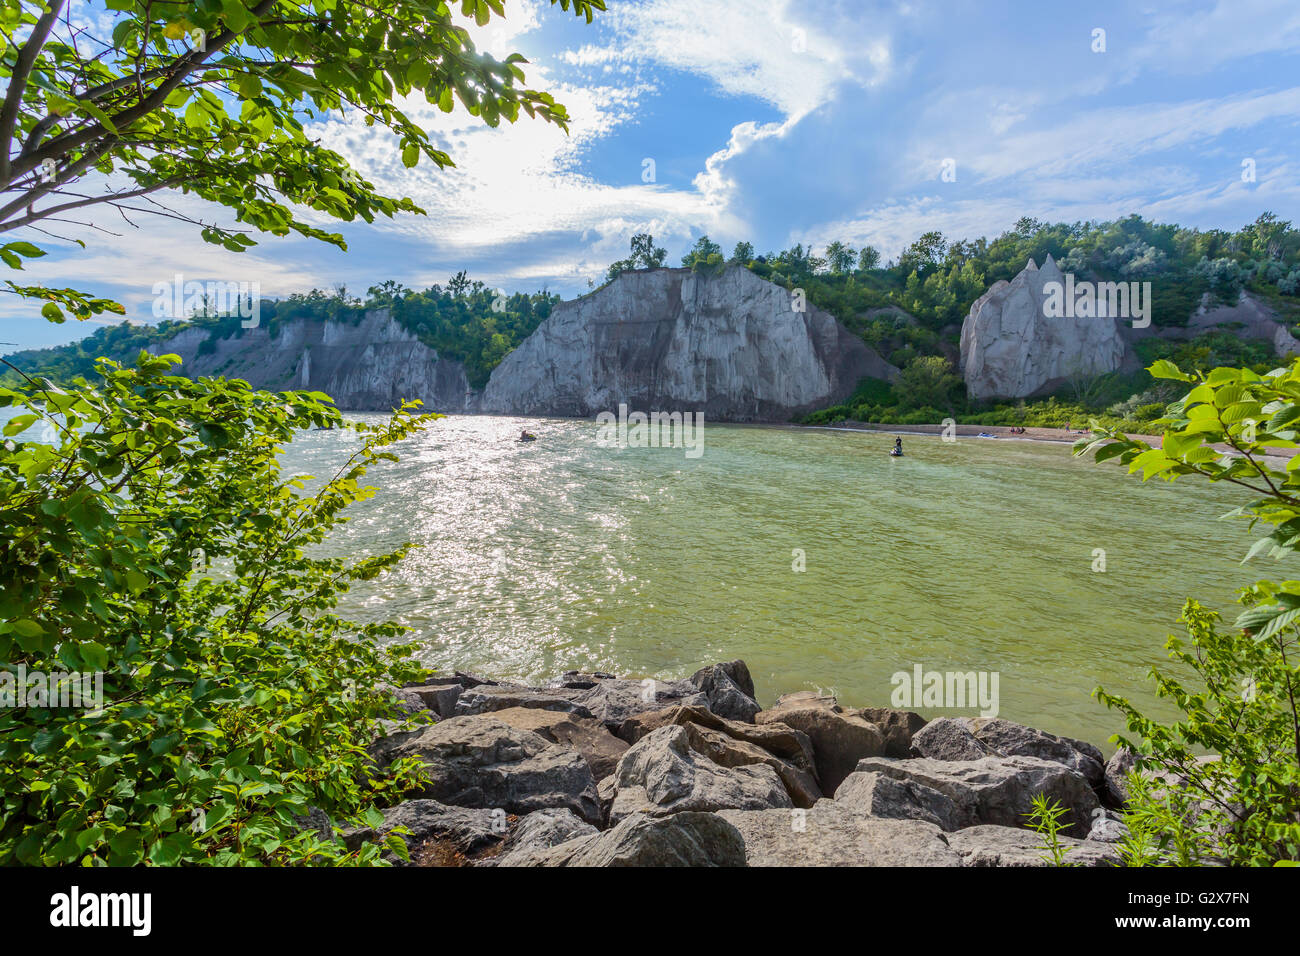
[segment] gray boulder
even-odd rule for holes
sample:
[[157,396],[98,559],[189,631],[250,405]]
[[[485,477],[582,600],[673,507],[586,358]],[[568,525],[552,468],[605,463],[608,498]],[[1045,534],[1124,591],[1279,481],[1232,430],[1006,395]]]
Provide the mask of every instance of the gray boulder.
[[603,722],[614,733],[621,736],[620,729],[625,721],[639,714],[656,711],[674,705],[708,707],[708,698],[688,681],[665,682],[661,681],[616,680],[600,680],[594,687],[580,692],[574,701],[587,709],[589,715]]
[[[383,811],[384,822],[378,828],[362,828],[346,832],[343,836],[345,846],[354,851],[366,843],[382,840],[395,828],[404,827],[410,832],[401,835],[410,853],[409,865],[464,865],[470,857],[501,842],[505,838],[509,820],[503,811],[449,806],[432,799],[412,799]],[[384,850],[383,857],[396,865],[408,865],[389,850]]]
[[679,707],[639,715],[626,721],[622,728],[624,738],[634,743],[655,729],[673,724],[687,727],[690,747],[721,766],[737,766],[764,762],[776,771],[796,807],[810,807],[823,796],[815,778],[812,744],[806,734],[777,723],[759,725],[724,719],[701,707]]
[[754,686],[746,665],[740,660],[714,665],[698,670],[689,681],[707,697],[709,710],[721,717],[744,722],[753,722],[754,716],[762,709],[754,698]]
[[901,780],[875,772],[866,773],[855,772],[844,780],[836,792],[835,803],[877,818],[922,820],[947,831],[957,830],[960,817],[958,809],[951,799],[941,792],[911,780]]
[[703,811],[731,808],[792,807],[792,802],[775,770],[763,763],[723,768],[690,748],[690,734],[685,727],[673,725],[663,727],[647,735],[623,755],[613,776],[610,820],[620,820],[636,812],[656,816],[689,811]]
[[876,818],[828,800],[821,800],[810,810],[721,810],[717,815],[735,827],[743,839],[746,865],[754,867],[794,866],[957,866],[961,860],[950,848],[942,831],[934,825],[919,821]]
[[483,861],[483,865],[508,866],[523,865],[533,855],[578,838],[597,835],[599,831],[566,809],[549,809],[532,812],[523,817],[509,835],[501,855]]
[[1107,843],[1119,843],[1128,835],[1128,827],[1118,815],[1103,811],[1095,813],[1093,823],[1086,838],[1089,841]]
[[884,755],[885,739],[879,728],[856,713],[840,707],[834,697],[817,695],[810,692],[800,692],[781,697],[775,706],[756,715],[755,722],[761,724],[780,723],[800,731],[808,736],[813,746],[818,780],[823,793],[832,796],[843,779],[853,772],[859,760],[865,757]]
[[981,824],[1021,827],[1028,825],[1033,796],[1041,793],[1057,801],[1067,809],[1065,833],[1084,838],[1091,827],[1093,812],[1099,805],[1092,787],[1083,775],[1061,764],[1036,758],[1015,756],[1011,757],[990,757],[966,761],[946,761],[924,758],[901,760],[886,758],[866,758],[858,763],[858,771],[880,773],[900,780],[911,781],[945,794],[957,805],[957,825],[962,828]]
[[415,694],[423,701],[424,706],[443,718],[455,716],[455,703],[465,688],[458,680],[450,678],[442,682],[431,682],[406,688],[410,692]]
[[933,719],[913,736],[911,742],[911,755],[939,760],[977,760],[991,755],[989,749],[977,739],[966,721],[960,718],[945,718]]
[[1100,750],[1090,743],[1049,733],[999,718],[969,718],[968,723],[977,740],[993,753],[1005,756],[1029,756],[1060,763],[1082,773],[1095,787],[1103,784],[1105,760]]
[[516,728],[490,715],[452,717],[413,734],[406,734],[384,752],[387,762],[409,755],[423,761],[429,781],[421,795],[457,806],[496,809],[521,814],[544,808],[567,808],[594,825],[603,821],[590,766],[578,752],[552,743],[536,733]]
[[[971,867],[1044,867],[1053,865],[1051,857],[1037,833],[1033,831],[1006,826],[978,825],[948,835],[948,843],[961,859],[961,865]],[[1114,846],[1060,836],[1061,843],[1069,848],[1063,860],[1065,865],[1080,867],[1118,866],[1121,862]]]
[[591,768],[593,779],[598,781],[613,772],[619,760],[629,747],[626,742],[610,733],[604,724],[594,718],[548,709],[515,707],[493,712],[495,718],[519,729],[536,733],[551,742],[576,751],[581,754]]
[[1128,776],[1138,768],[1138,755],[1128,748],[1120,747],[1104,764],[1104,776],[1105,792],[1115,807],[1123,807],[1128,802]]
[[611,867],[632,866],[660,867],[679,866],[745,866],[745,843],[737,829],[716,813],[684,812],[665,817],[651,817],[639,814],[626,819],[604,833],[582,836],[547,849],[538,849],[503,861],[498,865],[519,866]]
[[1059,736],[999,718],[959,718],[936,718],[912,736],[912,755],[942,760],[974,760],[989,756],[1027,756],[1060,763],[1083,774],[1096,787],[1103,785],[1104,760],[1100,751],[1089,743]]
[[572,698],[582,692],[558,690],[541,690],[513,685],[482,685],[463,690],[455,704],[455,716],[468,716],[494,712],[511,708],[529,708],[563,712],[591,718],[590,711]]
[[889,708],[861,708],[857,712],[861,717],[877,726],[885,736],[885,756],[900,758],[911,756],[912,737],[928,723],[925,718],[914,712]]

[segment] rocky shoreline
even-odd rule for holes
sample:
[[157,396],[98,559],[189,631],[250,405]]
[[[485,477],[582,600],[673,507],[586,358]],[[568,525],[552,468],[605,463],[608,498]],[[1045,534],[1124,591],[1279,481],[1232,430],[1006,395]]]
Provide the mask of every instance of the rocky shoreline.
[[787,695],[766,711],[759,707],[748,668],[739,660],[705,667],[685,681],[619,679],[609,674],[569,672],[540,687],[525,687],[458,672],[387,692],[396,696],[410,718],[401,724],[386,723],[369,752],[379,767],[408,756],[423,762],[429,782],[422,792],[383,812],[382,826],[344,834],[352,848],[404,826],[412,865],[537,866],[1047,866],[1049,861],[1039,835],[1027,827],[1032,798],[1041,793],[1067,807],[1066,864],[1090,866],[1117,865],[1124,776],[1132,764],[1123,750],[1106,762],[1097,747],[996,718],[925,718],[899,709],[842,707],[831,697],[805,691]]

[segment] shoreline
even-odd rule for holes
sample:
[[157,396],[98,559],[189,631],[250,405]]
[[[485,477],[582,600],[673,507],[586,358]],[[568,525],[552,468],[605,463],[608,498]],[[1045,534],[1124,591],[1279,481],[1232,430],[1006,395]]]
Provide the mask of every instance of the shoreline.
[[414,866],[491,866],[1047,866],[1042,838],[1027,825],[1034,794],[1041,793],[1068,811],[1060,843],[1072,865],[1117,866],[1132,755],[1121,751],[1108,758],[1090,743],[999,718],[924,717],[904,707],[843,707],[834,696],[808,690],[787,694],[763,708],[743,659],[706,665],[686,679],[666,680],[569,670],[538,685],[513,684],[458,671],[428,674],[418,683],[384,689],[408,716],[383,726],[368,750],[381,767],[402,756],[424,764],[423,786],[382,811],[382,824],[345,834],[349,848],[383,837],[400,825]]
[[[1038,427],[1026,427],[1024,434],[1010,432],[1011,425],[986,426],[957,424],[955,434],[959,437],[988,438],[1070,444],[1090,434],[1089,429],[1073,429]],[[888,434],[913,435],[941,435],[945,426],[938,424],[926,424],[908,425],[884,423],[870,423],[851,420],[831,425],[809,425],[795,424],[790,427],[804,429],[861,432],[880,432]],[[1128,437],[1145,441],[1156,447],[1161,440],[1161,436],[1135,434]]]

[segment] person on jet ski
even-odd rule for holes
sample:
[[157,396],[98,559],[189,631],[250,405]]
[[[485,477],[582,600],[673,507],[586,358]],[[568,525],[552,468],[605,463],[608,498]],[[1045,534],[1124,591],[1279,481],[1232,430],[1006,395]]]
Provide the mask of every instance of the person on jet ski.
[[894,448],[891,450],[890,455],[896,457],[903,457],[902,441],[901,438],[896,438]]
[[525,429],[521,431],[518,441],[525,442],[536,440],[536,436]]

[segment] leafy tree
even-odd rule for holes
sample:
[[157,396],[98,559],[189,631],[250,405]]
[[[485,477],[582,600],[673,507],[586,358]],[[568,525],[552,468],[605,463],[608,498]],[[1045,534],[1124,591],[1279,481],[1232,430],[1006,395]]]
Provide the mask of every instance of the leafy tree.
[[897,389],[903,409],[930,407],[941,409],[951,408],[953,390],[961,384],[961,380],[947,360],[939,356],[921,356],[910,361],[902,370],[899,385]]
[[[374,823],[374,806],[391,802],[416,779],[412,763],[375,776],[365,753],[377,718],[399,716],[393,702],[377,687],[418,677],[407,648],[383,650],[376,643],[404,632],[394,623],[350,623],[333,612],[350,583],[390,570],[408,548],[353,560],[309,556],[350,505],[374,492],[360,483],[370,465],[395,458],[388,450],[428,422],[405,409],[384,425],[346,424],[321,393],[262,394],[240,380],[191,380],[166,374],[177,357],[142,354],[133,370],[101,361],[97,386],[81,380],[69,391],[38,380],[0,391],[0,406],[20,410],[3,428],[8,439],[0,462],[0,690],[15,695],[18,672],[102,674],[102,700],[91,710],[44,700],[0,707],[0,863],[238,863],[376,862],[376,846],[353,853],[296,821],[315,807],[341,824]],[[298,428],[343,427],[356,432],[354,454],[313,494],[304,493],[302,479],[282,477],[276,456]],[[48,424],[53,440],[31,440],[31,427]]]
[[[412,167],[423,157],[441,167],[453,161],[401,107],[401,97],[419,93],[447,112],[457,103],[492,127],[523,113],[565,126],[569,115],[549,94],[524,87],[523,58],[516,53],[501,61],[477,51],[449,5],[400,0],[380,4],[312,3],[305,0],[236,0],[160,3],[144,0],[114,0],[104,15],[70,21],[63,1],[6,0],[2,9],[4,42],[0,73],[8,84],[0,110],[0,186],[10,198],[0,203],[0,233],[53,220],[66,223],[100,206],[129,214],[158,213],[195,222],[205,239],[236,252],[254,244],[250,229],[283,235],[294,232],[345,247],[343,237],[314,225],[294,210],[299,206],[345,221],[419,210],[411,200],[382,196],[339,155],[308,135],[304,122],[332,112],[352,110],[393,135],[404,165]],[[200,222],[179,209],[140,199],[175,188],[227,207],[248,230]],[[61,322],[66,307],[79,317],[117,308],[73,290],[45,290],[8,283],[10,290],[48,299],[47,316]],[[466,0],[459,9],[482,24],[505,11],[501,0]],[[560,6],[590,20],[604,0],[558,0]],[[30,243],[8,244],[6,262],[43,253]],[[106,189],[88,188],[81,181],[92,175],[111,176]]]
[[721,256],[721,246],[713,241],[705,234],[700,236],[690,251],[683,256],[682,263],[683,267],[690,267],[698,261],[703,261],[714,255]]
[[639,268],[650,269],[661,268],[667,256],[667,249],[654,246],[653,236],[647,233],[637,233],[630,240],[631,254],[629,258],[613,262],[607,271],[606,281],[612,281],[623,272]]
[[667,251],[662,247],[655,247],[652,235],[645,233],[640,233],[633,236],[630,241],[631,259],[634,268],[654,269],[662,267],[667,256]]
[[696,270],[705,267],[719,267],[723,262],[723,257],[720,245],[710,240],[707,235],[702,235],[696,242],[694,246],[683,258],[682,266]]
[[907,247],[900,260],[900,268],[905,274],[915,272],[923,273],[937,268],[942,261],[948,244],[942,233],[935,231],[925,233]]
[[755,259],[755,254],[753,245],[747,241],[742,241],[735,244],[733,252],[729,261],[743,265],[747,264]]
[[[1097,689],[1098,699],[1125,714],[1128,733],[1116,739],[1139,755],[1143,769],[1160,777],[1140,784],[1131,798],[1134,836],[1125,850],[1130,862],[1226,862],[1253,865],[1300,860],[1300,615],[1300,581],[1259,580],[1241,590],[1242,611],[1228,634],[1219,630],[1219,615],[1189,599],[1181,615],[1191,643],[1170,637],[1167,647],[1171,657],[1198,680],[1152,671],[1158,694],[1174,701],[1186,717],[1170,725],[1145,716],[1127,700]],[[1255,497],[1230,514],[1274,529],[1249,550],[1247,560],[1263,554],[1289,560],[1300,545],[1300,456],[1280,467],[1267,456],[1272,449],[1300,449],[1300,360],[1264,375],[1248,369],[1217,368],[1208,373],[1186,372],[1165,359],[1150,366],[1152,376],[1191,387],[1154,425],[1164,429],[1160,448],[1099,425],[1075,446],[1078,455],[1094,452],[1097,460],[1117,459],[1145,480],[1158,476],[1170,482],[1191,475],[1247,489]]]
[[858,266],[859,270],[864,271],[872,270],[878,267],[880,260],[880,252],[872,246],[868,245],[863,247],[858,254]]
[[852,270],[858,251],[836,239],[827,246],[825,258],[831,273],[838,276]]

